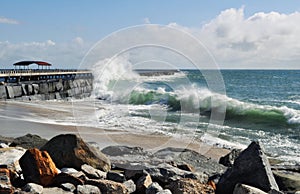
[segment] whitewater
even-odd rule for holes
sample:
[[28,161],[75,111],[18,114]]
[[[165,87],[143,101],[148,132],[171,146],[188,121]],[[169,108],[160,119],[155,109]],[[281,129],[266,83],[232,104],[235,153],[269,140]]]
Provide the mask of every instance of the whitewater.
[[[242,148],[247,145],[253,140],[258,140],[263,143],[267,152],[273,157],[289,162],[300,163],[300,152],[298,148],[300,144],[300,71],[286,70],[221,70],[221,74],[225,84],[226,94],[212,92],[208,86],[206,78],[209,73],[202,74],[201,70],[182,70],[174,75],[150,76],[139,76],[128,59],[121,58],[115,61],[113,65],[103,68],[103,64],[108,61],[102,61],[95,64],[95,80],[93,98],[98,99],[96,103],[100,103],[108,108],[96,111],[100,127],[130,129],[134,132],[153,133],[161,133],[181,137],[192,137],[208,143],[226,147],[238,147]],[[218,114],[219,121],[211,120],[211,113]]]

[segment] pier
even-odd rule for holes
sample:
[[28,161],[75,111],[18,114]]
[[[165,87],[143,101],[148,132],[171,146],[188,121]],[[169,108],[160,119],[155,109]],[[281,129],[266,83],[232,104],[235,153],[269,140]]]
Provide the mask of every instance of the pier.
[[[89,96],[91,94],[93,87],[93,73],[89,70],[65,69],[50,69],[51,64],[41,61],[24,61],[13,64],[14,66],[20,68],[10,69],[0,69],[0,99],[4,100],[9,99],[36,100],[49,100],[53,99],[74,98],[81,98]],[[35,69],[30,69],[27,67],[31,64],[37,64],[39,68]]]

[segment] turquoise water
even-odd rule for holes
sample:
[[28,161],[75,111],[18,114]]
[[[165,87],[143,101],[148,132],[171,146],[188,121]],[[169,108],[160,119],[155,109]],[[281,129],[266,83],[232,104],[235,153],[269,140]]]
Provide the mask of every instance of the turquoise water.
[[[158,124],[162,122],[166,125],[173,124],[181,125],[170,129],[165,129],[170,133],[174,133],[182,135],[189,135],[189,131],[197,138],[216,144],[220,142],[227,142],[231,145],[247,145],[253,140],[260,140],[269,154],[280,159],[300,163],[300,71],[298,70],[222,70],[221,75],[224,82],[225,93],[221,94],[217,92],[213,92],[208,86],[207,77],[207,71],[204,77],[201,72],[196,70],[181,70],[180,74],[168,77],[166,76],[161,77],[143,78],[138,81],[133,79],[120,81],[116,85],[116,80],[111,81],[108,90],[117,90],[119,95],[124,88],[123,95],[110,99],[115,104],[127,104],[134,107],[157,105],[163,109],[163,112],[156,111],[156,115],[148,109],[139,108],[135,111],[131,112],[129,116],[136,118],[146,118],[156,120]],[[211,115],[213,111],[218,114],[221,121],[216,123],[211,121]],[[211,139],[203,139],[203,133],[212,133]],[[130,86],[134,86],[125,92],[126,84]]]

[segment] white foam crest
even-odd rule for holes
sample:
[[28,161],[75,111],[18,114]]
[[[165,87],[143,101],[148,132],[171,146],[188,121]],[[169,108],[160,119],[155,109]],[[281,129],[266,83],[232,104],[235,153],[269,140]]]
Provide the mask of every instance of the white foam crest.
[[110,90],[109,86],[112,81],[139,79],[139,75],[132,70],[132,65],[130,61],[129,62],[128,57],[118,57],[114,59],[109,58],[102,60],[93,65],[94,85],[94,91],[93,96],[98,97],[104,99],[108,99],[112,96],[114,92]]

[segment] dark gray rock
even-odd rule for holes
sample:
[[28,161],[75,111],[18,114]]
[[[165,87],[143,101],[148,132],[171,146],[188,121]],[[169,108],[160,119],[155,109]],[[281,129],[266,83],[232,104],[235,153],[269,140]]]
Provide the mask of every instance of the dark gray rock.
[[15,138],[9,137],[5,137],[0,135],[0,141],[1,143],[10,144],[14,139]]
[[155,194],[163,190],[163,188],[156,182],[152,182],[150,186],[146,189],[146,194]]
[[39,92],[39,85],[37,84],[32,84],[33,90],[33,94],[38,94]]
[[154,156],[166,162],[174,162],[179,164],[182,163],[186,163],[194,167],[196,172],[203,173],[207,174],[209,177],[214,175],[217,174],[225,172],[227,168],[215,161],[204,156],[199,153],[192,150],[179,148],[166,148],[161,150],[160,150],[155,153]]
[[136,190],[136,186],[133,180],[130,180],[126,181],[123,183],[124,185],[127,189],[129,193],[134,193]]
[[95,168],[105,171],[109,171],[111,167],[110,161],[103,153],[96,149],[87,145],[80,137],[73,134],[63,134],[55,137],[48,141],[41,149],[47,151],[50,155],[58,168],[71,167],[77,169],[81,169],[82,164],[87,164]]
[[153,180],[163,185],[168,184],[166,183],[171,182],[181,178],[188,178],[195,179],[203,183],[207,182],[208,180],[208,176],[205,174],[201,173],[190,173],[192,172],[182,170],[165,163],[161,164],[160,164],[156,167],[145,169],[150,175]]
[[63,91],[64,87],[63,89],[63,85],[61,81],[57,82],[56,81],[55,87],[56,91],[59,91],[57,92],[62,91]]
[[220,158],[219,163],[223,165],[228,167],[232,167],[235,159],[238,157],[241,152],[241,150],[239,149],[235,149],[231,150],[231,152],[224,156]]
[[152,179],[150,175],[149,174],[145,174],[147,175],[144,175],[137,180],[136,183],[136,187],[137,193],[145,193],[147,188],[152,184]]
[[6,86],[7,94],[7,98],[12,99],[15,97],[14,90],[12,86]]
[[165,189],[163,190],[156,193],[157,194],[172,194],[172,193],[169,189]]
[[6,87],[4,85],[0,85],[0,99],[6,99],[7,98]]
[[73,192],[63,190],[62,188],[54,187],[50,187],[48,188],[44,188],[43,190],[43,194],[73,194]]
[[10,145],[11,147],[15,147],[17,146],[22,147],[26,149],[35,148],[39,148],[46,144],[48,140],[44,139],[37,135],[27,134],[24,136],[18,137],[14,139],[12,143]]
[[261,145],[257,142],[252,142],[238,157],[234,162],[233,167],[228,169],[221,177],[217,185],[216,193],[229,194],[233,192],[234,188],[237,183],[245,184],[260,189],[266,193],[272,189],[279,190],[270,167],[268,160]]
[[125,182],[126,180],[125,176],[122,174],[117,172],[109,171],[107,174],[107,179],[110,180],[121,183]]
[[63,185],[62,183],[60,187],[64,190],[67,191],[74,192],[76,188],[73,184],[69,183],[63,183]]
[[115,156],[132,155],[146,155],[150,153],[144,151],[143,148],[139,147],[135,147],[121,146],[108,146],[101,150],[104,154],[111,156]]
[[31,84],[27,84],[25,87],[26,91],[28,95],[33,95],[34,94],[33,87]]
[[128,192],[127,188],[123,184],[119,183],[109,180],[97,180],[93,179],[95,180],[88,180],[87,179],[86,184],[93,185],[99,188],[101,192],[101,193],[106,194],[127,194]]
[[243,184],[237,184],[234,189],[233,194],[267,194],[267,193],[259,189]]
[[22,95],[28,95],[26,88],[26,85],[25,84],[21,84],[22,90]]
[[65,173],[59,173],[54,179],[52,185],[55,186],[59,187],[63,184],[66,183],[70,183],[74,185],[75,186],[79,185],[83,185],[84,183],[84,181],[79,178],[76,177],[72,175]]
[[29,183],[25,185],[22,189],[24,191],[34,194],[42,194],[43,192],[43,186],[33,183]]
[[100,190],[97,186],[89,185],[78,185],[77,188],[77,194],[101,194]]
[[39,93],[42,94],[48,94],[49,90],[48,85],[48,83],[40,83],[39,86]]
[[22,96],[22,86],[18,85],[17,86],[13,86],[14,96],[14,97],[18,97]]
[[104,179],[106,178],[108,173],[106,172],[104,172],[98,169],[96,169],[91,166],[87,164],[85,164],[81,166],[81,170],[85,173],[88,178],[97,179]]
[[300,173],[298,172],[282,170],[276,170],[278,171],[273,171],[274,176],[277,183],[280,189],[280,190],[291,193],[293,192],[300,191]]

